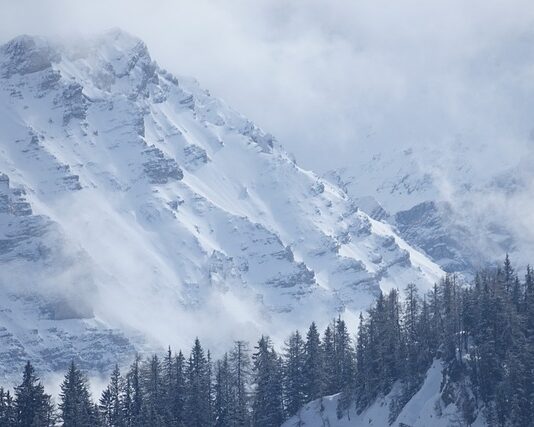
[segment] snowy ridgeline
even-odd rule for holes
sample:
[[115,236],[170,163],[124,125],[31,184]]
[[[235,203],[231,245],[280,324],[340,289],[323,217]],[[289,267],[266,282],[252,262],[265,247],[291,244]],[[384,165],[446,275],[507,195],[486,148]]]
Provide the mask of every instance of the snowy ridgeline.
[[358,312],[366,308],[381,289],[402,288],[411,281],[426,290],[444,274],[442,269],[401,237],[392,226],[369,217],[341,187],[299,167],[273,137],[211,95],[190,78],[177,78],[153,62],[143,41],[115,29],[101,36],[60,46],[38,37],[20,36],[0,47],[0,358],[0,376],[17,374],[29,358],[41,374],[64,369],[72,358],[89,371],[102,371],[138,350],[150,352],[170,344],[176,349],[200,336],[215,352],[236,338],[252,340],[267,332],[279,343],[291,329],[306,327],[313,319],[321,326],[341,313],[354,331]]
[[[442,387],[444,379],[443,372],[443,363],[436,359],[428,371],[424,382],[419,390],[404,407],[399,415],[391,422],[390,417],[390,406],[399,392],[396,387],[386,396],[375,401],[370,407],[359,413],[352,406],[338,418],[338,408],[339,394],[322,398],[305,405],[299,413],[284,423],[282,427],[384,427],[388,426],[399,427],[460,427],[466,425],[460,415],[461,411],[454,403],[445,404],[441,397]],[[483,427],[487,425],[484,421],[483,416],[479,415],[478,419],[470,426],[475,427]]]

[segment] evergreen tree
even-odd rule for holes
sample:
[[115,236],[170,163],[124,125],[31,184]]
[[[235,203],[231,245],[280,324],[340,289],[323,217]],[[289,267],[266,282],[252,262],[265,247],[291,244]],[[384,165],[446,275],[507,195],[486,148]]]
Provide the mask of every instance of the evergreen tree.
[[35,374],[34,369],[29,360],[24,369],[22,382],[19,386],[15,387],[15,395],[14,408],[16,415],[16,423],[20,426],[43,427],[51,426],[55,424],[54,415],[54,410],[49,395],[45,394],[43,385],[39,382],[39,378]]
[[525,318],[526,334],[529,339],[534,337],[534,273],[531,267],[527,265],[527,270],[525,276],[525,282],[524,287],[525,291],[524,298],[524,308]]
[[385,320],[382,324],[383,330],[381,334],[383,337],[383,344],[381,354],[381,359],[383,363],[381,385],[380,392],[385,395],[390,392],[394,382],[401,377],[404,368],[402,365],[404,360],[406,360],[406,351],[405,347],[406,339],[402,336],[401,319],[401,306],[399,300],[399,292],[394,289],[389,292],[385,301]]
[[211,384],[210,369],[208,361],[198,338],[197,338],[192,349],[187,368],[187,387],[185,407],[185,425],[193,427],[201,427],[209,425],[212,418],[211,409],[211,396],[210,392]]
[[351,396],[355,401],[358,408],[365,407],[370,398],[370,394],[367,386],[368,374],[368,369],[369,369],[367,356],[369,347],[369,335],[368,322],[364,321],[363,313],[360,313],[359,320],[359,324],[356,347],[356,373],[353,384]]
[[268,337],[262,336],[258,343],[256,350],[253,356],[253,361],[255,381],[255,390],[253,404],[253,424],[257,427],[268,427],[281,425],[284,420],[284,413],[282,391],[281,376],[282,364],[275,351]]
[[[441,339],[443,335],[443,319],[441,311],[442,302],[441,297],[439,290],[437,282],[428,296],[429,302],[430,323],[429,330],[430,334],[429,336],[429,340],[431,344],[431,348],[438,350]],[[441,356],[441,348],[440,352],[439,356]]]
[[426,371],[435,356],[436,350],[436,344],[433,339],[433,334],[431,322],[430,306],[427,302],[427,297],[425,296],[422,301],[420,314],[417,320],[417,338],[419,342],[418,349],[418,369],[419,373]]
[[143,394],[141,386],[140,358],[137,354],[134,360],[127,375],[127,380],[126,395],[124,409],[125,424],[129,427],[138,427],[143,425],[143,412],[144,414]]
[[0,425],[6,425],[7,423],[6,417],[7,407],[6,398],[6,394],[4,391],[3,387],[0,387]]
[[176,425],[177,421],[174,406],[176,400],[177,386],[177,370],[175,365],[176,359],[173,355],[171,349],[169,347],[164,359],[163,364],[162,393],[164,402],[163,407],[163,417],[165,425]]
[[17,415],[12,397],[9,391],[4,391],[4,389],[0,387],[0,426],[11,427],[15,427],[17,424]]
[[122,427],[126,425],[125,416],[125,387],[124,380],[121,375],[118,365],[116,365],[111,375],[110,383],[104,390],[100,399],[100,403],[99,407],[102,421],[105,426],[114,427]]
[[215,426],[220,427],[231,426],[231,412],[233,396],[232,395],[232,381],[228,356],[226,352],[222,360],[216,363],[215,386]]
[[290,416],[296,414],[301,407],[306,402],[304,368],[305,354],[305,346],[300,334],[297,330],[294,334],[292,334],[286,344],[286,348],[284,356],[284,369],[283,376],[285,403],[287,412]]
[[91,400],[86,377],[76,366],[73,361],[72,362],[61,386],[60,399],[60,403],[59,407],[64,427],[93,427],[98,425],[98,415],[94,405]]
[[405,381],[410,382],[413,387],[417,386],[419,382],[419,374],[421,374],[420,357],[421,348],[419,323],[420,307],[420,301],[417,288],[412,282],[405,288],[405,306],[403,320],[403,330],[405,337],[404,341],[406,348],[406,363],[403,368]]
[[331,325],[328,325],[324,332],[322,345],[323,349],[324,363],[324,390],[326,395],[331,395],[341,391],[337,388],[336,375],[337,363],[334,336]]
[[181,350],[176,357],[174,365],[175,369],[175,387],[172,396],[172,409],[171,407],[172,418],[176,426],[185,426],[184,410],[186,398],[186,382],[185,359]]
[[162,372],[161,363],[156,354],[142,364],[141,376],[142,394],[143,398],[142,417],[143,423],[150,425],[162,425],[164,422],[164,406],[165,402],[164,397],[161,373]]
[[320,338],[315,322],[313,322],[310,327],[307,333],[304,351],[303,378],[304,397],[306,401],[311,401],[323,396],[324,388],[324,378],[323,353],[321,345]]
[[508,254],[506,254],[505,259],[503,266],[502,275],[503,285],[504,289],[507,294],[511,294],[514,282],[515,282],[515,275],[514,270],[512,266],[510,258]]
[[213,405],[214,401],[213,396],[214,396],[213,389],[212,384],[213,386],[212,376],[213,378],[212,371],[212,366],[213,366],[210,349],[207,352],[207,367],[208,371],[207,376],[207,380],[208,394],[207,392],[208,400],[208,414],[209,418],[208,421],[211,426],[213,424],[214,416]]
[[229,360],[231,372],[232,388],[232,393],[233,397],[230,410],[231,421],[230,425],[233,427],[244,427],[250,425],[249,396],[248,390],[251,364],[250,359],[248,343],[244,341],[235,341],[233,349],[229,356]]
[[112,421],[113,405],[113,401],[110,389],[107,386],[103,391],[100,398],[99,402],[100,420],[104,426],[111,426]]

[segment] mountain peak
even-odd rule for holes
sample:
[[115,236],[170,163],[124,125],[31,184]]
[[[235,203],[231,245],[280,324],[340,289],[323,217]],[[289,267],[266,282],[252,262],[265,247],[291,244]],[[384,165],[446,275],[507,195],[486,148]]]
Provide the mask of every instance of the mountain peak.
[[[102,54],[113,54],[117,56],[123,55],[129,58],[136,56],[142,56],[150,60],[150,55],[147,46],[142,40],[119,28],[113,28],[94,38],[93,41]],[[91,43],[91,39],[89,39],[89,43]]]

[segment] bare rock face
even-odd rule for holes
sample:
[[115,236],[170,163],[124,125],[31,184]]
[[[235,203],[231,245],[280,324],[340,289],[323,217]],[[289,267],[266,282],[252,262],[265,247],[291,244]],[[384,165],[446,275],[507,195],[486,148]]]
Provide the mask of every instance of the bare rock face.
[[144,171],[152,184],[164,184],[171,180],[181,180],[183,177],[183,173],[174,159],[165,157],[164,152],[153,146],[143,152],[143,155],[147,160],[143,163]]

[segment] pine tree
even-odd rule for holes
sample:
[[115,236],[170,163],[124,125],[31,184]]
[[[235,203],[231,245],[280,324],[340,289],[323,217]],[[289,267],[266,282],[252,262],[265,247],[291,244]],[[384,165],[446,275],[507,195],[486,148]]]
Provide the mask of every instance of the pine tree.
[[506,293],[509,294],[512,292],[513,285],[515,277],[514,269],[513,269],[510,258],[507,252],[503,266],[502,278],[503,282],[503,286]]
[[232,381],[228,356],[225,352],[224,358],[216,363],[215,384],[215,402],[214,406],[215,418],[215,427],[225,427],[231,425],[231,410],[233,397],[232,394]]
[[[429,312],[430,316],[429,331],[429,340],[431,344],[431,348],[435,348],[437,350],[443,334],[443,319],[441,311],[442,302],[437,282],[433,288],[428,297],[429,301]],[[439,355],[441,358],[441,349]]]
[[163,361],[162,393],[164,403],[163,406],[163,417],[165,425],[176,425],[177,421],[174,406],[176,400],[177,386],[177,370],[175,364],[177,359],[173,356],[170,346]]
[[311,401],[323,396],[324,388],[324,377],[323,373],[324,369],[323,362],[323,353],[321,345],[320,338],[315,322],[313,322],[310,327],[307,333],[304,353],[303,376],[304,396],[306,401]]
[[281,425],[284,420],[284,415],[281,374],[282,364],[275,351],[268,337],[262,336],[258,343],[253,359],[255,382],[255,390],[253,404],[253,424],[257,427],[268,427]]
[[355,357],[350,337],[345,323],[339,316],[335,326],[335,338],[336,378],[336,388],[343,391],[338,406],[338,417],[341,417],[342,413],[349,408],[350,404],[353,400],[353,393],[355,370]]
[[369,379],[368,370],[369,370],[367,354],[369,351],[369,330],[368,323],[364,321],[363,313],[360,313],[359,320],[359,325],[356,346],[356,352],[355,356],[356,360],[356,373],[352,387],[353,397],[358,408],[361,409],[366,406],[370,399],[369,389],[367,385]]
[[60,404],[59,406],[64,427],[93,427],[98,425],[98,416],[94,406],[88,389],[87,380],[85,376],[76,366],[72,361],[61,387],[60,398]]
[[383,361],[381,393],[385,395],[390,392],[394,382],[400,378],[403,370],[402,361],[406,359],[405,339],[402,337],[401,318],[401,305],[399,301],[399,293],[395,288],[389,292],[385,301],[385,321],[382,325],[384,329],[381,334],[384,338],[384,345],[381,352],[381,360]]
[[207,352],[207,386],[208,390],[207,394],[208,398],[208,417],[209,415],[208,421],[211,426],[214,419],[213,402],[214,404],[213,397],[214,393],[213,392],[213,380],[212,382],[213,373],[212,368],[213,366],[210,349]]
[[112,399],[111,426],[116,427],[122,427],[125,425],[124,414],[124,398],[125,386],[124,379],[121,375],[118,365],[116,364],[114,369],[111,375],[111,380],[109,386],[111,393]]
[[162,425],[164,421],[164,398],[161,374],[162,370],[160,361],[156,354],[142,364],[141,377],[142,393],[144,403],[142,413],[142,419],[144,423],[151,425]]
[[330,325],[328,325],[324,332],[322,345],[324,358],[324,390],[326,395],[331,395],[340,391],[337,387],[336,376],[337,362],[334,338],[334,334]]
[[286,345],[284,357],[284,367],[283,376],[285,403],[287,412],[290,416],[296,414],[306,401],[305,388],[304,366],[305,356],[305,347],[300,333],[297,331],[291,335]]
[[124,412],[125,424],[129,427],[138,427],[143,425],[143,417],[144,409],[143,394],[141,386],[140,358],[137,354],[134,360],[127,375],[126,400],[125,398]]
[[534,273],[531,267],[527,265],[527,270],[525,276],[525,282],[524,287],[525,291],[524,298],[524,306],[526,333],[528,338],[534,337]]
[[15,408],[15,404],[12,396],[9,391],[6,394],[6,411],[5,413],[6,427],[11,425],[12,426],[16,426],[17,424],[17,416]]
[[43,385],[39,382],[39,378],[35,374],[34,369],[29,360],[24,369],[22,382],[19,386],[15,387],[15,396],[14,407],[16,415],[17,424],[21,426],[45,427],[54,425],[53,407],[49,395],[45,394]]
[[404,307],[403,326],[404,330],[406,350],[406,356],[407,362],[403,368],[405,381],[410,382],[412,387],[416,387],[419,383],[420,365],[420,351],[422,350],[420,346],[420,335],[419,325],[420,303],[417,287],[411,282],[405,289],[406,297]]
[[99,406],[100,418],[103,425],[107,427],[112,425],[113,401],[110,389],[108,385],[103,391],[100,398],[99,402]]
[[174,375],[175,386],[171,392],[172,397],[170,402],[171,408],[170,408],[174,425],[179,426],[185,426],[185,419],[184,410],[186,398],[186,383],[185,360],[183,354],[180,350],[178,354],[175,358],[174,365],[175,374]]
[[105,426],[114,427],[121,427],[125,426],[125,410],[124,401],[125,387],[124,380],[121,375],[118,365],[116,365],[111,375],[110,383],[103,392],[101,397],[99,406],[101,417]]
[[433,339],[433,335],[431,321],[430,307],[427,301],[427,296],[425,296],[422,301],[420,314],[417,320],[417,335],[419,342],[418,359],[419,373],[424,372],[430,367],[432,361],[436,354],[437,350],[435,341]]
[[17,416],[12,397],[9,391],[4,391],[4,389],[0,387],[0,426],[7,427],[15,427],[17,424]]
[[202,347],[198,338],[197,338],[192,349],[187,368],[187,387],[185,407],[185,425],[193,427],[201,427],[209,425],[212,418],[211,409],[211,397],[210,393],[211,381],[209,364]]
[[230,410],[231,421],[230,425],[233,427],[244,427],[250,425],[249,402],[249,394],[247,390],[249,385],[250,369],[251,364],[248,344],[244,341],[235,341],[233,349],[229,356],[229,360],[231,372],[232,386],[232,393],[233,397]]
[[5,425],[7,424],[6,415],[7,409],[6,398],[6,394],[4,391],[3,387],[0,387],[0,425]]
[[131,413],[132,403],[132,390],[130,376],[126,375],[124,391],[123,415],[124,423],[125,427],[132,427],[133,425]]

